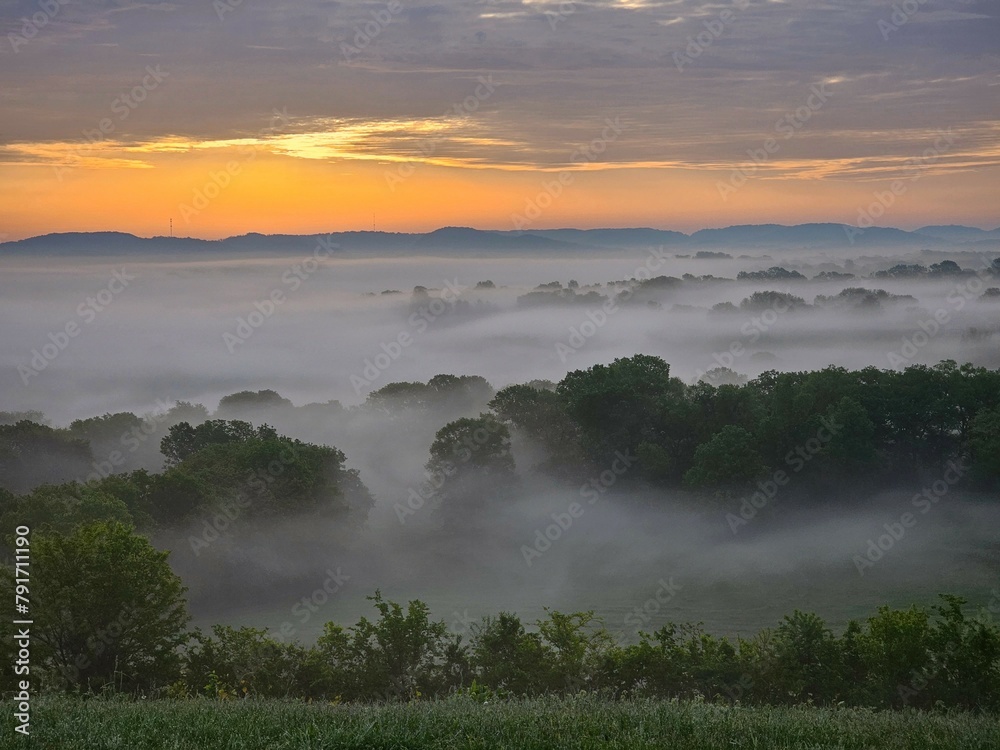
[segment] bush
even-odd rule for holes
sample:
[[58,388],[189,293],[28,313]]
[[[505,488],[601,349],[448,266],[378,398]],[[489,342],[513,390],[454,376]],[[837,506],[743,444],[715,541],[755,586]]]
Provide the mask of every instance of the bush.
[[[183,597],[184,588],[167,564],[168,553],[155,550],[146,538],[134,534],[125,524],[112,522],[88,524],[68,534],[38,533],[31,536],[32,675],[38,672],[46,685],[77,691],[119,690],[129,692],[146,691],[169,684],[177,678],[181,661],[179,648],[187,639],[185,628],[188,618]],[[4,568],[3,587],[13,601],[13,572]]]

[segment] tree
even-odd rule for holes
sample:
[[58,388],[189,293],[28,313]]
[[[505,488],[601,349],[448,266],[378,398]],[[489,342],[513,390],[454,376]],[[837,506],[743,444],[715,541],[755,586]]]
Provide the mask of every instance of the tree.
[[431,378],[426,384],[418,382],[398,382],[390,383],[370,393],[364,405],[379,409],[388,414],[405,409],[423,409],[438,408],[457,415],[484,408],[494,393],[492,386],[481,376],[458,376],[447,374],[440,374]]
[[22,421],[28,421],[39,425],[48,426],[48,421],[44,416],[43,412],[35,410],[28,410],[26,411],[18,411],[14,412],[8,411],[0,411],[0,426],[10,426]]
[[[81,527],[70,534],[40,533],[31,536],[32,569],[33,669],[37,665],[51,682],[68,690],[99,691],[107,685],[130,691],[145,690],[171,682],[177,676],[180,660],[178,649],[186,640],[185,626],[188,621],[181,582],[167,564],[168,553],[156,550],[145,537],[134,535],[128,526],[115,522],[98,523]],[[6,569],[5,585],[12,585],[12,573]]]
[[395,382],[388,384],[377,390],[370,393],[366,399],[365,406],[379,409],[388,414],[396,410],[411,409],[423,409],[428,405],[431,394],[431,389],[428,385],[418,382]]
[[[426,465],[428,480],[428,491],[437,494],[450,511],[481,509],[488,502],[507,497],[516,480],[514,460],[510,448],[510,434],[507,426],[488,413],[476,418],[462,418],[449,423],[437,432],[430,449],[430,458]],[[451,514],[449,518],[452,523],[467,522],[468,516],[464,512],[459,515]],[[459,499],[462,503],[458,506],[451,501]]]
[[932,707],[935,699],[949,706],[957,706],[972,711],[977,710],[994,711],[1000,708],[1000,627],[990,618],[967,617],[962,608],[967,601],[959,597],[941,594],[943,603],[932,608],[937,617],[931,628],[929,638],[930,664],[918,682],[927,684],[924,694],[908,702],[919,707]]
[[237,500],[248,501],[244,511],[248,517],[303,511],[355,511],[366,513],[373,504],[373,499],[359,477],[357,470],[346,468],[346,456],[337,448],[306,443],[275,434],[210,445],[201,449],[161,475],[162,481],[171,480],[170,486],[183,492],[179,495],[173,491],[163,497],[182,515],[201,506]]
[[517,695],[525,695],[542,691],[547,676],[548,666],[547,654],[538,634],[527,632],[519,618],[514,614],[502,612],[496,617],[484,617],[481,623],[472,625],[471,651],[478,681],[492,689]]
[[971,424],[970,433],[970,447],[973,459],[973,466],[976,476],[985,483],[996,484],[1000,479],[1000,407],[992,409],[984,409],[977,413]]
[[69,431],[75,437],[88,441],[95,454],[102,457],[107,455],[109,451],[122,447],[121,440],[122,435],[141,428],[143,420],[131,412],[121,412],[114,414],[107,413],[102,416],[75,420],[70,424]]
[[750,483],[764,474],[767,469],[755,447],[755,442],[751,434],[745,429],[729,424],[707,442],[699,446],[695,452],[694,465],[684,474],[684,483],[692,487],[726,487],[737,488]]
[[165,421],[169,424],[176,424],[180,422],[185,421],[195,425],[199,424],[207,420],[209,415],[208,410],[201,404],[196,404],[184,401],[178,401],[173,407],[169,409],[165,415]]
[[161,439],[166,433],[168,425],[179,420],[171,420],[170,413],[176,411],[176,407],[168,412],[152,413],[142,418],[129,412],[123,412],[73,421],[68,431],[74,436],[87,441],[97,461],[88,476],[89,480],[112,473],[126,472],[140,467],[155,470],[163,465],[163,457],[158,448]]
[[962,273],[962,269],[955,261],[949,260],[944,260],[939,263],[933,264],[929,267],[929,272],[933,274],[946,275],[954,275]]
[[26,492],[41,484],[48,482],[61,482],[83,479],[92,469],[93,456],[89,444],[66,430],[55,429],[23,419],[12,425],[0,425],[0,486],[14,493]]
[[440,374],[431,378],[427,384],[435,396],[435,405],[447,407],[462,412],[483,409],[494,395],[494,388],[482,376],[457,376],[446,374]]
[[447,475],[494,475],[501,479],[512,474],[514,470],[514,462],[510,450],[510,436],[508,427],[491,415],[484,414],[477,418],[462,418],[449,423],[437,432],[430,449],[430,459],[426,467],[432,474]]
[[[196,513],[208,503],[212,496],[211,490],[206,482],[186,471],[184,467],[179,466],[169,468],[166,472],[149,477],[149,481],[144,483],[144,499],[147,504],[149,514],[155,523],[163,527],[190,520]],[[140,475],[133,478],[140,479]]]
[[597,365],[587,370],[569,372],[557,387],[557,394],[563,402],[567,413],[581,428],[586,446],[594,459],[600,464],[606,464],[619,452],[635,452],[641,442],[659,443],[663,437],[662,413],[674,402],[683,399],[685,391],[684,383],[670,376],[670,366],[658,356],[638,355],[630,358],[616,359],[609,365]]
[[177,464],[209,446],[241,443],[256,439],[266,439],[278,437],[273,427],[266,425],[255,428],[248,422],[236,420],[210,420],[193,427],[189,422],[181,422],[169,428],[168,434],[161,441],[161,451],[166,458],[169,465]]
[[8,530],[22,524],[37,532],[54,532],[69,533],[81,526],[100,521],[117,521],[132,526],[135,521],[125,503],[98,485],[71,483],[60,485],[43,485],[36,488],[30,493],[16,497],[11,496],[7,502],[0,503],[0,528]]
[[875,427],[864,407],[855,399],[845,395],[830,411],[827,422],[836,428],[825,448],[826,459],[839,471],[844,475],[871,468],[876,458],[876,448],[874,440]]
[[259,415],[264,412],[271,414],[294,408],[290,400],[281,396],[273,390],[243,391],[223,397],[220,401],[216,414],[221,417],[238,417],[250,415]]
[[202,692],[213,698],[284,698],[309,694],[311,683],[322,677],[320,671],[305,649],[296,643],[283,643],[268,635],[267,631],[248,627],[234,628],[230,626],[215,625],[212,629],[213,637],[197,633],[194,637],[194,645],[186,654],[185,675],[187,683],[194,692]]
[[933,368],[916,364],[890,376],[891,385],[886,394],[890,413],[889,418],[893,428],[893,439],[897,444],[901,459],[906,467],[927,468],[944,465],[948,456],[954,455],[961,433],[963,416],[950,393],[951,367],[954,363],[943,364]]
[[833,702],[838,696],[838,644],[832,634],[818,615],[796,611],[790,616],[786,616],[776,631],[775,654],[783,692],[795,702],[807,700],[824,703]]
[[799,272],[794,270],[790,271],[782,267],[775,266],[763,271],[755,271],[751,272],[743,271],[739,272],[737,276],[737,280],[806,280],[805,276]]
[[758,291],[741,301],[739,308],[745,312],[761,312],[769,310],[773,310],[779,313],[783,313],[794,309],[808,307],[804,300],[800,297],[787,293],[775,291]]
[[868,632],[861,641],[862,651],[867,669],[867,680],[871,688],[871,694],[878,705],[902,708],[908,701],[901,688],[912,684],[915,676],[920,675],[928,665],[930,630],[928,613],[915,607],[904,610],[893,610],[883,605],[876,615],[868,619]]
[[556,690],[564,690],[573,694],[582,689],[598,687],[592,684],[602,662],[613,646],[613,638],[603,625],[602,621],[591,611],[568,614],[546,609],[547,618],[536,622],[549,664],[549,688]]
[[418,600],[410,601],[405,609],[397,603],[384,600],[379,590],[369,598],[379,612],[379,619],[373,622],[363,617],[348,632],[329,623],[317,646],[320,652],[329,656],[334,673],[348,673],[347,691],[362,700],[412,699],[425,695],[439,695],[461,682],[466,665],[463,647],[459,645],[460,636],[449,636],[445,622],[432,622],[427,604]]
[[717,387],[724,385],[741,386],[747,383],[747,377],[727,367],[718,366],[710,369],[699,377],[699,382],[706,383]]
[[580,431],[578,426],[566,413],[563,402],[554,390],[537,387],[532,384],[511,386],[501,389],[488,405],[498,419],[516,429],[543,448],[548,455],[542,463],[546,468],[561,469],[576,469],[580,460]]

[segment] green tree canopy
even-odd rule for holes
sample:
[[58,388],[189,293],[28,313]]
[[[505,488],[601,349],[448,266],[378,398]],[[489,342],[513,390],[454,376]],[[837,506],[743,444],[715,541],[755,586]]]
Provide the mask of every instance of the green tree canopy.
[[62,482],[84,478],[90,471],[94,458],[89,444],[66,430],[56,429],[29,421],[23,420],[11,425],[0,425],[0,486],[14,493],[26,492],[45,482]]
[[238,420],[210,420],[193,427],[189,422],[182,422],[171,427],[161,442],[161,451],[167,459],[168,464],[177,464],[209,446],[222,445],[245,442],[257,439],[271,439],[277,437],[277,433],[271,426],[265,425],[255,428],[251,423]]
[[738,488],[749,484],[758,479],[767,471],[760,454],[756,449],[753,436],[745,429],[732,425],[728,425],[706,442],[699,446],[695,453],[693,466],[684,474],[684,483],[692,487]]
[[971,424],[970,433],[970,445],[975,473],[983,482],[996,486],[1000,481],[1000,407],[989,409],[983,409],[977,413]]
[[[127,690],[149,689],[176,679],[180,663],[179,647],[186,641],[185,627],[188,620],[183,594],[185,589],[167,563],[168,553],[156,550],[145,537],[135,535],[128,526],[115,522],[89,524],[67,534],[38,533],[31,536],[32,567],[31,594],[33,625],[32,667],[41,669],[50,682],[68,690],[100,691],[106,685]],[[8,587],[12,585],[9,568],[4,578]]]

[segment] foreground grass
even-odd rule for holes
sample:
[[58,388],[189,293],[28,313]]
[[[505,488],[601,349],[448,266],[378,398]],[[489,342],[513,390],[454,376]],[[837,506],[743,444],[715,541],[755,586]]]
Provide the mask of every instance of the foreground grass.
[[994,750],[1000,747],[1000,723],[994,718],[965,714],[898,713],[843,709],[725,707],[705,704],[656,701],[609,702],[589,697],[480,704],[467,699],[378,706],[337,706],[283,702],[140,701],[135,702],[41,698],[34,703],[30,739],[14,734],[11,711],[3,711],[0,748],[31,748],[143,750],[287,750],[352,749],[363,750],[423,748],[529,750],[548,748],[581,748],[713,750],[724,748],[784,748],[800,750],[916,750],[946,748]]

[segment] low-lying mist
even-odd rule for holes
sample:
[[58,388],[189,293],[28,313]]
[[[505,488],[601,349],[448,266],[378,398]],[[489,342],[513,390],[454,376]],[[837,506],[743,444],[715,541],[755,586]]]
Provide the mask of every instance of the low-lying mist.
[[[296,405],[220,412],[214,416],[269,424],[286,436],[339,448],[376,499],[362,529],[310,514],[263,521],[241,516],[202,519],[154,538],[185,582],[196,623],[250,624],[311,641],[329,619],[348,624],[371,612],[366,597],[379,587],[389,599],[422,599],[457,632],[485,614],[512,610],[533,621],[544,609],[595,610],[625,639],[669,622],[703,621],[709,631],[750,634],[796,609],[813,610],[839,625],[882,604],[930,603],[942,591],[985,601],[1000,578],[1000,504],[955,485],[897,539],[892,530],[923,486],[906,484],[873,496],[844,489],[836,503],[806,503],[794,479],[745,519],[739,498],[726,505],[703,505],[690,493],[652,489],[629,476],[629,455],[608,470],[613,482],[591,474],[557,480],[536,469],[531,443],[514,440],[518,483],[504,503],[488,504],[473,517],[458,516],[434,496],[417,503],[434,434],[449,421],[485,411],[487,401],[408,409],[353,408],[389,382],[425,381],[440,373],[483,376],[496,390],[641,353],[659,356],[687,383],[720,366],[750,379],[767,370],[812,370],[827,366],[893,368],[949,359],[1000,368],[1000,304],[985,292],[1000,283],[987,269],[996,253],[953,255],[967,273],[871,276],[901,263],[931,264],[942,259],[886,253],[884,257],[679,258],[652,251],[616,258],[463,259],[430,257],[358,260],[152,258],[4,260],[0,288],[0,317],[4,322],[0,411],[40,410],[54,426],[109,412],[149,413],[164,403],[195,401],[214,411],[221,397],[243,390],[273,389]],[[130,468],[161,469],[157,440],[169,424],[157,424],[157,432],[128,458]],[[753,294],[767,290],[802,298],[802,306],[785,303],[746,304]],[[777,266],[809,278],[735,278]],[[679,282],[627,283],[665,275]],[[874,299],[843,290],[885,290]]]
[[[912,494],[901,490],[826,510],[796,507],[803,498],[790,491],[734,533],[727,510],[693,508],[689,498],[610,490],[592,505],[577,492],[554,488],[535,478],[511,504],[477,517],[476,528],[457,528],[430,504],[399,522],[393,514],[379,513],[366,529],[348,537],[307,517],[262,525],[238,519],[210,546],[192,551],[191,535],[204,540],[204,524],[156,541],[173,550],[172,565],[189,585],[192,607],[202,623],[238,621],[311,641],[329,619],[346,624],[371,611],[364,598],[379,587],[389,598],[426,600],[440,618],[464,622],[501,611],[516,611],[529,621],[544,616],[544,606],[564,611],[596,610],[622,639],[635,639],[640,629],[652,632],[667,622],[704,622],[711,632],[749,635],[796,609],[819,612],[837,627],[884,604],[934,603],[937,593],[956,592],[984,604],[997,580],[999,509],[995,502],[956,491],[874,561],[859,569],[857,561],[911,505]],[[568,522],[571,504],[581,504],[582,514]]]
[[[833,363],[853,368],[899,366],[893,352],[910,363],[934,363],[946,357],[992,367],[1000,366],[1000,304],[981,301],[992,254],[959,256],[964,268],[981,276],[866,278],[899,262],[932,262],[923,256],[801,261],[793,257],[708,259],[680,258],[654,250],[610,259],[465,259],[428,257],[360,260],[293,258],[215,259],[164,259],[6,258],[0,284],[0,316],[6,322],[0,381],[6,410],[42,409],[57,424],[107,411],[153,409],[158,400],[190,400],[211,404],[230,392],[271,387],[299,404],[334,399],[351,405],[390,381],[426,380],[439,372],[482,375],[496,387],[537,378],[559,380],[567,371],[641,352],[665,357],[677,375],[688,380],[722,363],[749,377],[766,370],[814,369]],[[915,297],[859,310],[761,310],[709,314],[718,303],[739,303],[757,290],[783,291],[808,302],[858,287]],[[676,285],[646,289],[606,311],[600,299],[547,304],[516,301],[541,283],[577,281],[579,297],[590,290],[612,300],[625,286],[606,287],[607,282],[686,274],[695,277]],[[775,265],[812,277],[824,270],[856,276],[826,280],[734,280],[740,271],[758,271]],[[921,338],[936,314],[948,317],[926,341]],[[432,291],[423,303],[411,293],[419,285]],[[922,345],[901,354],[915,334]],[[481,281],[491,281],[497,288],[476,288]],[[126,285],[114,277],[125,271]]]

